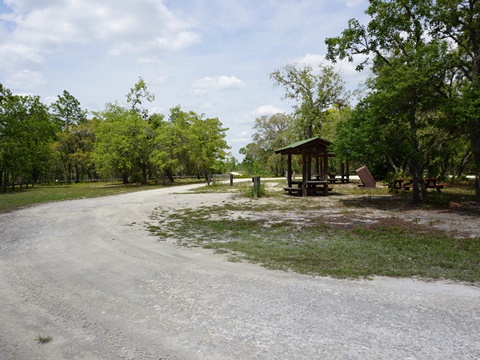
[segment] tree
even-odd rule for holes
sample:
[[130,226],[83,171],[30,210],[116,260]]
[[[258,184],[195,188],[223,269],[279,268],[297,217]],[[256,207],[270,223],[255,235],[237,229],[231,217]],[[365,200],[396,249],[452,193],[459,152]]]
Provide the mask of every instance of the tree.
[[192,151],[191,160],[195,165],[195,170],[198,177],[202,173],[206,175],[220,172],[224,161],[227,155],[226,152],[229,148],[225,140],[227,128],[224,128],[222,124],[218,118],[203,118],[203,116],[194,116],[192,122],[190,131],[192,136]]
[[[419,187],[422,183],[426,160],[425,156],[429,148],[425,146],[429,141],[425,139],[425,134],[432,134],[439,123],[439,110],[442,102],[448,98],[445,89],[449,73],[446,64],[448,44],[442,40],[429,37],[428,32],[430,17],[430,10],[433,4],[431,0],[404,0],[400,1],[372,0],[366,12],[372,18],[366,28],[356,20],[350,20],[347,28],[340,37],[326,39],[328,50],[327,58],[334,61],[338,58],[352,60],[354,55],[373,55],[372,79],[369,84],[371,92],[368,98],[381,121],[379,125],[395,134],[401,134],[404,140],[404,146],[413,179],[413,202],[420,202]],[[368,58],[357,68],[361,70],[368,63]],[[423,186],[423,197],[426,198],[426,190]]]
[[337,104],[346,105],[348,96],[345,90],[344,83],[339,74],[334,70],[333,66],[325,65],[320,65],[317,72],[310,66],[299,67],[294,64],[289,64],[282,69],[276,70],[270,74],[270,78],[274,81],[276,85],[284,88],[285,92],[284,98],[293,100],[296,102],[294,106],[294,118],[297,124],[300,138],[309,138],[321,135],[322,125],[325,120],[326,113],[328,109]]
[[433,8],[430,35],[438,39],[448,39],[451,45],[450,67],[455,70],[458,83],[462,84],[462,89],[454,93],[453,105],[449,108],[449,115],[454,118],[459,119],[464,126],[465,131],[469,138],[475,163],[476,179],[476,189],[477,201],[480,201],[480,81],[480,0],[436,0]]
[[72,127],[86,122],[86,117],[87,111],[82,109],[78,100],[65,89],[62,96],[58,96],[58,99],[50,107],[55,120],[59,125],[60,129],[63,131],[69,131]]
[[134,177],[135,173],[141,173],[141,182],[146,184],[146,168],[149,158],[151,150],[151,128],[149,124],[143,120],[137,112],[127,109],[121,107],[116,104],[107,104],[106,109],[102,112],[98,114],[101,120],[95,130],[95,134],[96,140],[94,150],[94,159],[97,170],[102,174],[107,176],[111,174],[121,173],[123,183],[128,183],[130,178]]
[[224,133],[229,129],[224,128],[218,118],[209,118],[205,119],[201,116],[192,111],[188,112],[182,111],[180,105],[171,109],[169,119],[161,124],[156,130],[151,159],[154,164],[164,170],[171,182],[173,182],[173,173],[180,173],[200,176],[200,174],[207,174],[215,171],[222,163],[226,156],[226,151],[229,147],[225,141],[226,134]]
[[89,178],[94,177],[93,150],[95,141],[94,130],[99,119],[93,119],[78,125],[72,126],[69,131],[58,132],[56,141],[51,145],[56,152],[57,164],[57,168],[60,168],[61,172],[59,175],[65,178],[69,182],[73,180],[79,181],[82,176]]
[[75,128],[86,123],[87,119],[86,117],[87,111],[82,109],[78,100],[65,89],[62,96],[58,96],[58,99],[50,107],[55,122],[60,130],[57,134],[58,139],[53,148],[61,153],[59,154],[65,169],[66,180],[69,182],[73,180],[74,174],[77,181],[79,176],[78,165],[75,161],[75,155],[77,151],[78,145],[75,134],[73,132]]
[[22,96],[12,95],[10,91],[2,87],[0,94],[0,174],[3,191],[7,191],[7,184],[10,180],[14,189],[15,180],[23,183],[37,183],[41,176],[46,172],[51,158],[50,147],[54,134],[54,127],[47,109],[37,96]]
[[285,157],[274,153],[275,150],[284,147],[293,141],[291,134],[292,122],[292,118],[285,114],[277,114],[270,116],[262,116],[256,119],[255,119],[253,140],[256,144],[260,153],[260,158],[268,171],[278,176],[283,176],[286,171],[286,161]]
[[261,175],[265,175],[269,174],[268,170],[263,161],[263,159],[265,156],[265,151],[257,144],[252,142],[248,144],[244,147],[240,148],[239,153],[244,156],[242,163],[242,167],[250,174]]
[[143,119],[148,119],[148,109],[143,108],[141,104],[145,101],[152,102],[155,100],[155,95],[149,92],[146,84],[142,77],[139,77],[139,80],[137,82],[127,95],[127,101],[130,105],[132,110],[140,114]]

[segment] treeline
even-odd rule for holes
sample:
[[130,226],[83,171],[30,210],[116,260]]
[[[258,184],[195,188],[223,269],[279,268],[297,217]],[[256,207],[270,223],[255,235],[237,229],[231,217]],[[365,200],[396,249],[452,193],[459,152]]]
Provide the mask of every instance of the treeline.
[[95,112],[89,118],[77,99],[66,90],[50,107],[43,104],[38,96],[23,96],[15,95],[0,83],[0,186],[5,193],[8,186],[35,184],[54,180],[70,182],[103,178],[121,178],[124,183],[135,182],[146,184],[148,180],[174,179],[174,175],[193,175],[200,178],[208,173],[224,172],[235,160],[227,154],[229,148],[225,140],[227,130],[217,118],[207,118],[192,111],[183,111],[180,106],[172,108],[167,117],[161,114],[149,114],[143,105],[154,100],[154,95],[149,93],[144,80],[140,78],[127,95],[127,108],[110,102],[103,111]]

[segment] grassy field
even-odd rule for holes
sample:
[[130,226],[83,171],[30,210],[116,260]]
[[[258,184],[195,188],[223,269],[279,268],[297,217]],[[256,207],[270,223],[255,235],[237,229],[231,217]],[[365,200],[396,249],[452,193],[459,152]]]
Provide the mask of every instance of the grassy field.
[[[0,213],[15,210],[24,207],[49,202],[106,196],[138,191],[154,189],[167,186],[165,185],[140,185],[136,184],[128,185],[124,185],[119,182],[90,182],[88,183],[67,184],[47,186],[38,186],[34,188],[12,191],[9,190],[7,193],[0,193]],[[193,181],[187,182],[178,179],[173,185],[181,185],[189,183]]]
[[[228,202],[221,206],[205,207],[177,212],[159,210],[153,214],[149,229],[160,240],[175,239],[180,246],[202,246],[227,255],[230,261],[248,261],[261,264],[265,267],[308,274],[344,278],[354,278],[375,276],[414,277],[425,279],[444,279],[474,283],[480,282],[480,238],[458,238],[449,233],[437,230],[430,225],[421,225],[414,221],[404,221],[393,217],[380,221],[375,224],[354,222],[359,207],[365,207],[392,210],[412,208],[409,194],[390,194],[387,189],[366,190],[336,186],[336,195],[356,193],[360,200],[345,200],[337,221],[354,225],[333,226],[330,221],[323,221],[318,214],[322,207],[322,198],[303,198],[287,196],[280,192],[267,194],[269,200],[260,202]],[[460,187],[439,194],[432,193],[432,200],[418,209],[428,212],[437,209],[445,209],[445,204],[452,201],[470,203],[474,192],[468,188]],[[317,218],[303,226],[287,215],[292,208],[296,208],[306,218]],[[229,186],[218,186],[197,190],[197,192],[220,191],[233,191]],[[244,194],[246,185],[238,185],[238,192]],[[480,217],[478,211],[469,209],[469,213]],[[276,214],[273,221],[265,220],[273,218],[271,214]]]

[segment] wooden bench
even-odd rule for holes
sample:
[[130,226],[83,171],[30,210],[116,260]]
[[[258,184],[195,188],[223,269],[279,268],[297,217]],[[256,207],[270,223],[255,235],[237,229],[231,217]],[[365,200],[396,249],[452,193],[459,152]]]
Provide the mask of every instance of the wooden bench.
[[299,187],[284,187],[284,190],[288,192],[289,195],[292,195],[292,193],[296,193],[296,195],[301,195],[303,192],[303,188]]

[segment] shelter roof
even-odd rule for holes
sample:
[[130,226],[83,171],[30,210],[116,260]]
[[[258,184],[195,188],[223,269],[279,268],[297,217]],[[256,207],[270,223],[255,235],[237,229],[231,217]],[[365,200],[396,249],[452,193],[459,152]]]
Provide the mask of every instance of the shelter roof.
[[[289,154],[300,154],[304,153],[315,154],[323,154],[327,153],[327,149],[332,143],[331,141],[318,137],[312,138],[293,143],[287,146],[277,150],[275,150],[275,153],[284,155]],[[328,156],[332,156],[334,154],[328,154]]]

